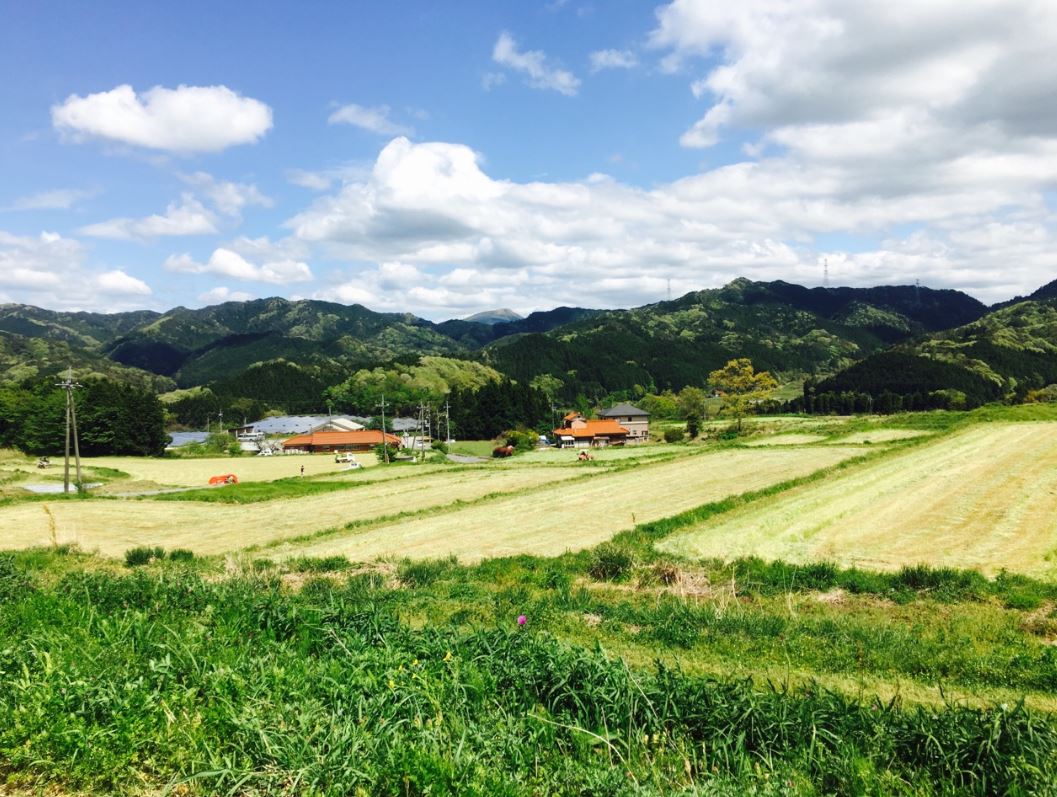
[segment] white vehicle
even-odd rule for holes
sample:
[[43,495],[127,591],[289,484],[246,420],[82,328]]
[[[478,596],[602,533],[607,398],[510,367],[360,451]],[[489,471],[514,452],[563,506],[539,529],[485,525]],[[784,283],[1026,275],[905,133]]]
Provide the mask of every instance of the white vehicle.
[[356,459],[352,453],[339,453],[335,455],[335,462],[338,464],[344,464],[348,465],[350,469],[354,469],[363,467]]

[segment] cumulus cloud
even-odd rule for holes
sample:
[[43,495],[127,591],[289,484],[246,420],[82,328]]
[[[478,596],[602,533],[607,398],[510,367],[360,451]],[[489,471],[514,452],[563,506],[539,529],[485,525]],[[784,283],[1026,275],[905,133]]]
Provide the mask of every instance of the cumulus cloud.
[[216,248],[206,263],[196,261],[188,254],[171,255],[164,262],[164,268],[172,272],[195,274],[210,274],[244,281],[259,282],[280,285],[312,281],[314,277],[307,263],[290,259],[278,259],[264,262],[259,265],[253,263],[237,252],[225,247]]
[[157,86],[139,94],[127,83],[108,91],[81,96],[73,95],[51,109],[53,127],[74,138],[93,137],[140,147],[177,153],[217,152],[232,146],[257,142],[272,126],[272,109],[262,101],[242,96],[224,86],[179,86],[174,89]]
[[638,60],[634,53],[628,50],[605,49],[593,52],[589,55],[591,72],[596,73],[605,69],[630,69],[638,66]]
[[[884,169],[851,182],[845,166],[819,162],[811,167],[785,155],[729,164],[646,190],[600,174],[572,182],[517,182],[489,177],[476,153],[463,145],[395,139],[381,151],[370,174],[318,200],[286,223],[296,238],[352,265],[319,288],[319,296],[386,309],[411,309],[433,318],[499,305],[523,311],[559,305],[627,306],[664,298],[669,278],[674,292],[718,286],[738,276],[820,283],[822,258],[829,257],[832,278],[846,284],[913,283],[965,289],[988,301],[1028,291],[1051,279],[1057,260],[1054,221],[1041,193],[1057,159],[1031,173],[1019,161],[975,162],[923,186],[913,181],[885,195],[877,193]],[[851,254],[831,247],[829,237],[846,235],[875,241]],[[1003,244],[1018,236],[1026,236],[1012,261],[999,266]],[[928,240],[893,230],[931,225]],[[992,231],[985,240],[969,234],[984,228]]]
[[510,34],[504,31],[499,36],[494,46],[492,57],[494,62],[525,75],[527,84],[533,88],[553,90],[567,96],[573,96],[577,94],[581,81],[570,72],[549,63],[546,54],[539,50],[527,51],[519,50],[516,42]]
[[337,109],[328,117],[328,124],[347,124],[382,136],[412,135],[412,128],[394,122],[389,118],[390,110],[389,106],[366,107],[355,104],[348,104]]
[[747,0],[733,5],[676,0],[657,11],[657,26],[649,37],[653,46],[668,51],[664,63],[671,69],[691,69],[697,64],[708,64],[706,73],[692,83],[692,91],[710,103],[705,113],[682,137],[686,146],[710,146],[725,129],[781,130],[804,125],[829,126],[883,124],[891,114],[923,114],[931,124],[970,137],[991,127],[1010,137],[1057,134],[1057,111],[1045,99],[1057,79],[1057,63],[1046,55],[1057,45],[1057,6],[1045,3],[980,3],[967,5],[948,0],[902,6],[822,0],[806,3]]
[[152,292],[149,286],[143,281],[128,274],[122,270],[111,270],[98,275],[94,281],[96,288],[104,294],[113,295],[140,296],[149,296]]
[[79,232],[88,236],[120,240],[144,240],[159,237],[188,236],[218,233],[215,215],[191,194],[184,194],[179,203],[171,203],[164,214],[154,214],[141,218],[120,217],[82,227]]
[[144,306],[144,298],[152,295],[151,288],[143,281],[119,269],[102,269],[88,264],[88,252],[79,241],[49,232],[34,236],[22,236],[0,231],[0,294],[7,300],[53,308],[110,312]]

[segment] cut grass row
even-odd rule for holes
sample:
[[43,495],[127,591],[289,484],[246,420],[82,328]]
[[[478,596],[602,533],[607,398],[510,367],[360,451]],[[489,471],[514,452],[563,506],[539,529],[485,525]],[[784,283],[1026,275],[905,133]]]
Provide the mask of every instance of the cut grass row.
[[523,553],[550,555],[590,547],[640,523],[657,520],[742,491],[761,488],[798,475],[805,475],[862,454],[861,449],[831,446],[815,449],[745,451],[728,449],[656,463],[634,465],[581,482],[554,485],[544,493],[502,497],[483,504],[345,534],[329,535],[321,540],[304,544],[299,542],[277,548],[273,556],[324,556],[340,554],[363,562],[386,554],[425,558],[453,555],[466,560]]
[[1057,425],[1050,423],[993,424],[976,426],[925,445],[917,445],[822,482],[816,481],[765,501],[757,501],[684,530],[658,544],[665,551],[687,557],[734,557],[751,555],[804,562],[823,560],[886,569],[919,563],[1043,574],[1053,573],[1052,556],[1057,549]]
[[294,537],[363,520],[472,500],[481,496],[568,480],[568,469],[539,467],[520,470],[464,470],[424,475],[414,479],[410,490],[403,479],[377,482],[357,489],[282,501],[271,501],[249,506],[195,502],[175,503],[163,500],[111,500],[57,501],[42,504],[20,504],[4,508],[0,513],[5,547],[13,548],[46,545],[53,541],[52,522],[57,543],[74,543],[87,550],[97,550],[105,555],[120,557],[129,548],[146,545],[189,549],[200,554],[219,553]]

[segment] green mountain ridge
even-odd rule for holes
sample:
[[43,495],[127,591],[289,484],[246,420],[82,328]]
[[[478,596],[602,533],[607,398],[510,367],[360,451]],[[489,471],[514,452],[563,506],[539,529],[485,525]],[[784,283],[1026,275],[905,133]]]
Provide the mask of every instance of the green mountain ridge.
[[949,326],[970,322],[986,314],[986,306],[961,292],[904,286],[869,288],[807,288],[782,282],[763,283],[740,278],[719,289],[697,291],[676,299],[627,310],[606,311],[546,332],[496,342],[483,349],[485,361],[515,379],[527,380],[546,374],[563,381],[566,399],[579,390],[591,396],[643,389],[653,391],[703,384],[707,374],[733,357],[750,357],[756,366],[789,377],[837,372],[895,342]]
[[[478,360],[522,384],[543,378],[557,399],[590,398],[703,385],[708,373],[734,357],[750,357],[758,369],[771,371],[785,379],[837,377],[883,354],[918,357],[965,370],[961,360],[987,362],[978,341],[952,337],[955,330],[996,330],[976,333],[1005,354],[1013,350],[1052,359],[1038,341],[1049,340],[1045,331],[1010,344],[1005,315],[1024,312],[1005,307],[993,311],[963,292],[908,286],[808,288],[780,281],[762,283],[740,278],[720,288],[692,292],[673,300],[618,311],[561,307],[512,321],[489,324],[457,319],[436,323],[409,314],[377,313],[359,305],[276,298],[226,303],[204,308],[108,315],[56,312],[16,305],[0,305],[0,336],[8,336],[8,374],[26,375],[81,356],[86,368],[112,368],[116,378],[178,386],[263,384],[262,378],[239,379],[249,368],[278,363],[276,374],[287,374],[291,365],[308,369],[314,381],[338,383],[355,370],[394,363],[414,363],[426,355]],[[986,377],[996,384],[1019,365],[994,367]],[[69,349],[33,350],[26,341],[42,341]],[[21,357],[28,368],[17,369]]]
[[1057,382],[1057,283],[1051,283],[1031,295],[1041,298],[1019,300],[1011,304],[1004,304],[978,319],[953,329],[936,332],[896,346],[890,351],[874,355],[819,383],[815,388],[818,393],[838,393],[847,391],[868,394],[876,398],[886,391],[897,394],[926,396],[937,391],[955,390],[960,392],[969,406],[1002,399],[1022,399],[1029,390],[1037,390]]

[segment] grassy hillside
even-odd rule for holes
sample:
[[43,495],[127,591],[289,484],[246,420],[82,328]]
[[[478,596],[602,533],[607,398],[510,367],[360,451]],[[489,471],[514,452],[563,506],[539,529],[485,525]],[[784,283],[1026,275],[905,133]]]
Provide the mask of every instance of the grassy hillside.
[[159,392],[173,388],[174,382],[169,378],[114,362],[97,351],[79,347],[61,338],[28,337],[0,330],[0,386],[57,377],[72,367],[75,378],[82,380],[93,377],[100,377],[150,388]]
[[626,310],[604,312],[557,328],[547,333],[502,340],[485,349],[487,361],[517,379],[530,379],[545,372],[564,381],[569,397],[579,391],[598,395],[639,386],[655,390],[702,384],[707,373],[734,357],[750,357],[758,368],[790,376],[835,371],[882,349],[891,342],[980,317],[987,308],[964,293],[911,287],[809,289],[781,282],[755,283],[741,278],[720,289],[691,293],[677,300]]

